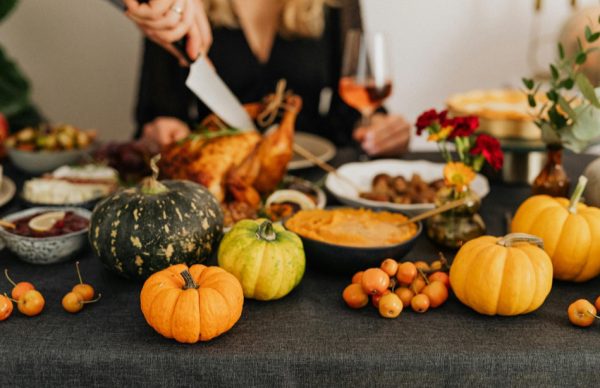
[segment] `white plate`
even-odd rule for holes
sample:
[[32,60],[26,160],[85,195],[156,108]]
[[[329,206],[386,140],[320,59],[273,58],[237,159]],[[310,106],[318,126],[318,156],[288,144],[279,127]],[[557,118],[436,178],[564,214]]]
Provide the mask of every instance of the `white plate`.
[[[444,164],[421,160],[411,161],[386,159],[366,162],[358,162],[345,164],[338,168],[338,173],[351,181],[363,191],[370,191],[373,177],[381,173],[386,173],[393,176],[402,175],[409,178],[416,173],[420,174],[423,180],[429,182],[443,177]],[[398,204],[387,202],[380,202],[360,198],[358,193],[347,183],[332,174],[328,174],[325,183],[325,187],[341,202],[349,206],[399,211],[412,216],[434,208],[434,204]],[[471,185],[472,190],[481,198],[485,197],[489,192],[489,184],[487,178],[478,173]]]
[[2,176],[2,182],[0,186],[0,206],[2,206],[9,202],[14,196],[16,192],[16,187],[14,182],[7,176]]
[[[294,138],[294,142],[299,145],[308,150],[320,160],[324,162],[330,161],[336,154],[336,146],[328,140],[319,136],[313,134],[302,132],[296,132]],[[288,163],[288,170],[294,170],[313,167],[314,163],[294,153],[292,160]]]

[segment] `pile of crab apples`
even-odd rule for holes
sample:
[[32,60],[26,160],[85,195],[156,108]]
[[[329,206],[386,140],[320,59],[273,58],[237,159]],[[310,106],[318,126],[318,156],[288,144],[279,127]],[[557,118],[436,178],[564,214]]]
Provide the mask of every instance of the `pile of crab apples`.
[[586,299],[580,299],[572,303],[568,308],[568,314],[569,320],[573,325],[583,327],[588,327],[592,325],[596,319],[600,319],[596,312],[600,309],[600,296],[596,298],[594,305]]
[[372,305],[377,308],[381,316],[387,318],[397,318],[404,309],[409,307],[417,313],[423,313],[432,308],[436,308],[445,303],[449,294],[449,277],[447,273],[449,268],[444,256],[428,265],[425,261],[409,262],[399,262],[390,258],[384,260],[378,268],[370,268],[364,271],[357,272],[352,279],[352,283],[345,288],[342,295],[344,301],[349,307],[357,309],[366,306],[370,300]]
[[19,311],[24,315],[30,317],[37,316],[43,311],[45,304],[45,300],[43,296],[35,287],[32,283],[23,281],[21,282],[15,283],[10,277],[7,269],[4,270],[5,276],[9,283],[13,286],[10,297],[5,293],[4,295],[0,295],[0,321],[7,319],[12,314],[13,308],[13,303],[16,303]]
[[[5,293],[0,296],[0,321],[4,321],[10,317],[14,308],[13,303],[17,304],[17,309],[24,315],[28,317],[33,317],[42,313],[46,303],[44,298],[40,291],[38,291],[32,283],[23,281],[16,283],[11,279],[8,273],[8,268],[4,272],[7,280],[13,287],[10,297]],[[86,304],[97,302],[101,297],[100,293],[94,300],[95,290],[91,285],[83,283],[79,267],[79,262],[77,262],[76,267],[79,283],[74,286],[62,299],[62,306],[66,312],[75,313],[81,311]]]

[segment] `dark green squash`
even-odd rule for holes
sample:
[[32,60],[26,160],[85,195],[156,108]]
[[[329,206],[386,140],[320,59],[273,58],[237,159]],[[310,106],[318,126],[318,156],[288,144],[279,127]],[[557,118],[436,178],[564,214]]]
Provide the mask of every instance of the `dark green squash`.
[[175,264],[183,263],[190,265],[200,262],[210,256],[216,243],[222,234],[223,222],[223,214],[218,202],[207,189],[196,183],[185,181],[158,181],[156,170],[154,176],[146,179],[138,186],[120,191],[105,199],[97,205],[93,212],[90,225],[89,238],[93,250],[106,267],[127,278],[144,279],[153,273]]

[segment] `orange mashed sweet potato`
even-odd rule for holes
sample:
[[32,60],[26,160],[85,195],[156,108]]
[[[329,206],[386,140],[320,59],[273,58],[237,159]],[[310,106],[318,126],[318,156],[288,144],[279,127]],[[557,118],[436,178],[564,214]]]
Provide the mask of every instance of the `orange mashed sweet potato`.
[[286,228],[304,237],[337,245],[361,247],[377,247],[398,244],[409,239],[415,235],[418,227],[414,223],[399,227],[398,224],[407,220],[407,217],[401,214],[386,212],[376,212],[369,210],[361,209],[341,208],[343,209],[327,210],[318,209],[312,210],[302,210],[297,213],[286,222]]

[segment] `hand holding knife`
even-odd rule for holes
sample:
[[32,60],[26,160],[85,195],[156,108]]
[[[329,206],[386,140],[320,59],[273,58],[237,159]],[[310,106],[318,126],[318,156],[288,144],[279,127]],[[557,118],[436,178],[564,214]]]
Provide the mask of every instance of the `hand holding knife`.
[[160,45],[179,59],[180,63],[184,66],[188,66],[201,54],[207,52],[212,42],[212,34],[209,21],[200,0],[111,0],[115,2],[121,2],[125,11],[126,16],[136,24],[149,39]]
[[[209,26],[203,9],[188,13],[186,7],[194,7],[197,0],[152,0],[152,4],[147,0],[123,0],[128,8],[127,14],[143,29],[152,27],[156,28],[160,26],[165,27],[174,21],[181,23],[189,22],[189,13],[195,13],[201,16],[196,15],[189,29],[183,37],[169,45],[163,41],[159,41],[169,52],[171,46],[177,57],[189,64],[190,71],[185,84],[201,100],[220,118],[232,127],[241,131],[254,130],[255,126],[248,114],[239,101],[219,76],[205,54],[200,54],[198,58],[194,61],[189,54],[195,50],[189,50],[189,40],[194,38],[190,34],[205,26]],[[163,16],[161,20],[152,22],[136,20],[145,15],[149,17]],[[173,31],[181,27],[177,25],[172,27]],[[150,8],[155,3],[155,9]]]

